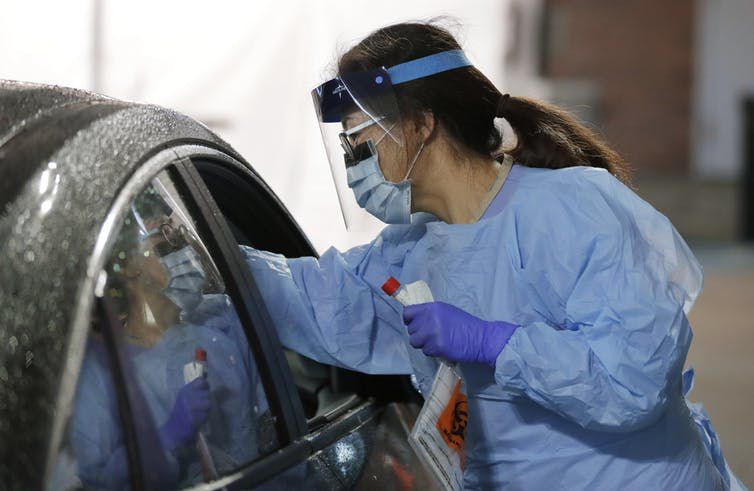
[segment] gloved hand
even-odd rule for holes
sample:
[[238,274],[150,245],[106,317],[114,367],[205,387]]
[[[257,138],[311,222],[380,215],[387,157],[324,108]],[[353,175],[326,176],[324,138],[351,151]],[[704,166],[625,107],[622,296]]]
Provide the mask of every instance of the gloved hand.
[[503,321],[489,322],[478,318],[452,305],[441,302],[432,302],[404,307],[403,318],[409,332],[411,345],[422,350],[428,356],[439,357],[452,362],[471,362],[487,364],[494,367],[496,359],[518,326]]
[[180,446],[184,446],[194,441],[201,426],[207,419],[210,408],[209,386],[205,377],[199,377],[181,388],[178,393],[173,407],[167,421],[159,430],[159,435],[164,448],[171,452]]

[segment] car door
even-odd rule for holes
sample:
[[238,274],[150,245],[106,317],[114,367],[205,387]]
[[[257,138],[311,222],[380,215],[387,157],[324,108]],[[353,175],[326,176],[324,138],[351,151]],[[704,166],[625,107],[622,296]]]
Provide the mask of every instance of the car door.
[[[314,472],[327,489],[433,489],[436,485],[408,445],[407,437],[421,401],[406,376],[371,376],[321,364],[286,349],[285,353],[307,420],[305,440],[309,442],[311,455],[306,462],[309,473]],[[292,257],[317,255],[292,218],[265,184],[249,167],[229,157],[204,153],[191,156],[202,182],[209,192],[207,203],[210,210],[218,209],[213,215],[222,217],[237,244],[246,245]],[[265,310],[261,295],[252,296],[259,310]],[[291,452],[291,462],[298,458]],[[250,288],[256,289],[251,277]],[[271,322],[268,315],[263,321]]]
[[[177,147],[146,162],[139,179],[125,188],[132,190],[113,211],[112,244],[95,293],[95,309],[71,419],[51,482],[53,489],[72,482],[93,488],[145,487],[158,489],[196,486],[201,489],[242,488],[370,489],[401,482],[412,488],[426,476],[404,440],[415,406],[388,406],[372,397],[348,390],[348,376],[359,378],[282,350],[253,280],[241,261],[236,238],[254,231],[241,223],[235,236],[217,211],[216,204],[194,164],[198,162],[210,182],[224,171],[239,173],[249,170],[229,156],[204,146]],[[190,381],[180,379],[181,367],[191,362],[192,349],[206,349],[210,383],[212,403],[208,421],[202,425],[199,438],[206,440],[209,466],[193,443],[166,452],[163,433],[170,424],[182,392]],[[139,296],[145,282],[151,289],[168,257],[190,246],[206,276],[202,301],[189,313],[185,310],[170,318],[172,304]],[[310,252],[302,235],[293,241],[298,228],[259,179],[240,182],[257,187],[245,195],[259,201],[255,220],[264,224],[266,247],[291,253]],[[391,393],[393,401],[405,399],[411,392],[392,377],[375,377],[373,385]],[[149,307],[152,329],[135,327],[143,309]],[[170,239],[181,226],[187,239],[171,248]],[[223,373],[213,380],[212,373]]]

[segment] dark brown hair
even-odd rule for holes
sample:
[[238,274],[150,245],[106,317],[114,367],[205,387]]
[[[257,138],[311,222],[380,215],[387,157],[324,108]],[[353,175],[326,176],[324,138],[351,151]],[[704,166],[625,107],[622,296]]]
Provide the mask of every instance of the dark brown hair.
[[[514,148],[504,150],[513,156],[516,162],[530,167],[557,168],[584,166],[604,168],[625,183],[630,184],[629,170],[622,158],[605,143],[567,111],[547,103],[529,98],[504,95],[475,67],[463,67],[395,86],[397,100],[404,117],[416,117],[421,111],[431,111],[436,119],[457,143],[480,155],[495,156],[501,150],[502,135],[494,123],[495,116],[505,118],[513,129],[517,142]],[[391,66],[444,51],[462,49],[453,35],[434,21],[423,23],[403,23],[387,26],[372,33],[340,57],[337,70],[339,74]]]

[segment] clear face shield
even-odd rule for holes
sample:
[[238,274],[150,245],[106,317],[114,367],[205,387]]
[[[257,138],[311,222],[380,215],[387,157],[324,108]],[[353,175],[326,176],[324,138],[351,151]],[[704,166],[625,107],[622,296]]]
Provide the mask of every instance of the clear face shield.
[[317,113],[320,128],[346,227],[351,229],[362,212],[347,182],[347,168],[353,166],[379,152],[382,161],[403,162],[407,155],[402,120],[389,75],[383,68],[372,71],[352,73],[331,80],[312,90],[312,96]]
[[331,171],[335,184],[346,228],[352,229],[362,212],[352,190],[349,186],[347,170],[378,153],[381,172],[399,180],[411,160],[404,133],[404,126],[394,89],[397,85],[445,71],[471,65],[462,50],[450,50],[387,68],[343,74],[322,84],[311,92]]

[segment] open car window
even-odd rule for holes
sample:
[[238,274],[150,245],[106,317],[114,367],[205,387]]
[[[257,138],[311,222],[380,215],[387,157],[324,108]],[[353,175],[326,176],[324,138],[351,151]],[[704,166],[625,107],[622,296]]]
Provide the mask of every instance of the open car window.
[[[98,489],[123,489],[136,476],[151,488],[168,489],[212,481],[275,450],[278,446],[273,416],[252,351],[224,283],[167,171],[162,172],[145,186],[131,202],[115,233],[116,238],[100,277],[104,280],[92,321],[70,421],[51,489],[67,489],[75,485]],[[131,476],[130,459],[138,458],[142,475]]]
[[[249,175],[242,177],[242,170],[208,160],[194,159],[195,164],[239,245],[282,254],[289,258],[316,254],[310,245],[281,206],[277,206],[265,189]],[[350,382],[347,371],[315,361],[284,347],[286,361],[293,377],[310,430],[320,426],[336,415],[341,413],[359,401],[346,382]]]

